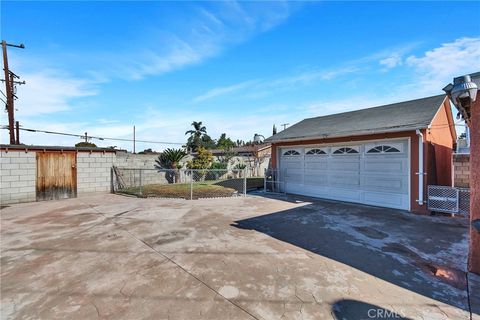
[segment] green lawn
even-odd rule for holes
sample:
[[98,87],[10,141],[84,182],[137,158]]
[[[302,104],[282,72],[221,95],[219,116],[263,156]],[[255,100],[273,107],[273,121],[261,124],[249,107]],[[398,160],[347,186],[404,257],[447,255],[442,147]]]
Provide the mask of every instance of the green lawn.
[[[193,187],[193,199],[216,197],[229,197],[243,192],[243,178],[238,178],[236,179],[232,179],[217,181],[214,180],[201,182],[194,182]],[[182,198],[186,199],[190,199],[190,183],[184,183],[180,184],[152,184],[141,187],[132,187],[120,190],[117,192],[144,197]],[[255,189],[263,187],[263,178],[247,178],[247,190]]]
[[[134,187],[121,190],[118,192],[134,195],[148,197],[180,198],[189,199],[191,198],[190,190],[190,184],[156,184],[146,185],[141,188],[141,195],[140,192],[140,187]],[[213,197],[228,197],[232,196],[236,193],[236,189],[228,188],[222,186],[211,184],[211,182],[201,183],[197,182],[193,184],[193,199]]]

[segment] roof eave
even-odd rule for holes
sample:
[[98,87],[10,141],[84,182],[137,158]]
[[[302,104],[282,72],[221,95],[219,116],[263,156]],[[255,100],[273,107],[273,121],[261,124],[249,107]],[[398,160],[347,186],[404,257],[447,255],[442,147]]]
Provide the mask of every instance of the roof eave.
[[310,140],[318,140],[334,138],[344,138],[353,136],[372,135],[403,132],[414,131],[418,129],[424,129],[428,128],[428,124],[423,124],[421,125],[413,126],[409,127],[405,127],[388,130],[381,130],[377,131],[373,130],[366,130],[355,132],[347,134],[336,134],[316,136],[308,136],[291,138],[287,138],[275,140],[272,140],[267,141],[273,144],[284,142],[290,142]]

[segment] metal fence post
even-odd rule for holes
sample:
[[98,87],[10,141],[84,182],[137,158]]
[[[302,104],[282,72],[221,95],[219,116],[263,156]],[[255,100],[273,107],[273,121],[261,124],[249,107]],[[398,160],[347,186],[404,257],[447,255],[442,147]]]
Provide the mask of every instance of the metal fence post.
[[139,176],[140,186],[140,195],[144,194],[142,192],[142,169],[139,170],[140,174]]
[[264,172],[264,192],[267,192],[267,170],[265,167]]
[[110,171],[111,187],[111,193],[115,193],[116,189],[115,191],[114,180],[114,176],[113,167],[111,167]]
[[243,188],[243,192],[244,196],[246,196],[247,190],[247,173],[245,168],[244,171],[244,175]]
[[193,200],[193,170],[190,170],[191,181],[190,182],[190,200]]

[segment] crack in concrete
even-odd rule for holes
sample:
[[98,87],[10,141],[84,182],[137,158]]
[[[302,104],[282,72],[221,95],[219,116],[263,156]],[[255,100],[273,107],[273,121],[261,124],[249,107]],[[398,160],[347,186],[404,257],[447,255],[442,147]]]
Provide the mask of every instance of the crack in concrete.
[[303,307],[305,303],[298,295],[297,290],[297,284],[295,281],[295,296],[301,303],[299,311],[301,315],[301,316],[303,320],[303,311],[302,313]]
[[90,302],[94,307],[97,313],[97,318],[100,318],[100,314],[99,310],[97,306],[94,302],[95,301],[90,301]]
[[[123,230],[128,234],[134,239],[142,243],[149,248],[159,255],[163,257],[168,260],[180,269],[201,283],[210,290],[231,304],[244,312],[254,319],[259,320],[259,318],[243,307],[231,300],[225,297],[203,280],[198,277],[177,262],[168,257],[167,255],[156,249],[145,241],[137,237],[122,225],[116,222],[94,207],[86,203],[83,203],[104,217],[105,219],[110,221],[118,227]],[[96,309],[98,314],[98,309],[94,303]]]

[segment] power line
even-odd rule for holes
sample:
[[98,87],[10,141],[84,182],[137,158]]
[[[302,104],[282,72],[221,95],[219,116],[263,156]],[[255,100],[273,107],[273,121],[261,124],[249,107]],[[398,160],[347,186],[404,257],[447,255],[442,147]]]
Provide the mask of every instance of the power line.
[[[105,137],[95,136],[89,136],[77,134],[60,132],[43,130],[37,129],[24,128],[20,128],[20,130],[31,132],[40,133],[52,134],[59,135],[74,137],[84,139],[85,137],[89,139],[106,140],[117,141],[132,142],[134,139],[118,138]],[[145,140],[141,140],[135,139],[135,142],[149,143],[154,144],[162,144],[179,145],[183,145],[186,143],[171,142],[157,141]],[[3,125],[0,129],[9,129],[9,126]]]

